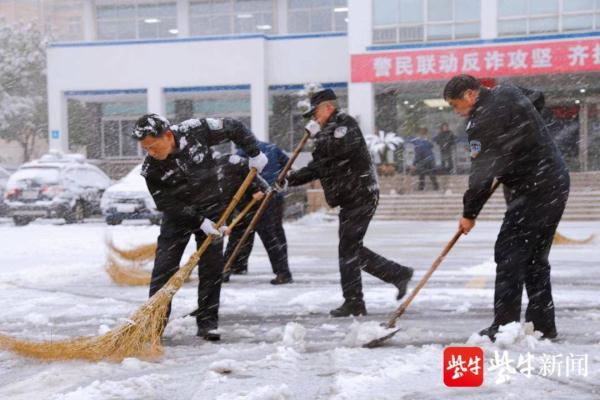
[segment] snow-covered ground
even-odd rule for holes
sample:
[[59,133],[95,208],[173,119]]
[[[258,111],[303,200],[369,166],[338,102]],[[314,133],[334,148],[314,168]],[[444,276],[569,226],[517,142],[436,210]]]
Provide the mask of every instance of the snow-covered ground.
[[[429,399],[452,398],[504,399],[600,399],[600,240],[588,245],[555,246],[552,253],[554,297],[561,340],[553,343],[539,340],[524,326],[509,326],[496,345],[473,334],[491,323],[494,275],[493,244],[499,223],[482,221],[469,236],[462,239],[398,323],[403,329],[384,348],[364,349],[359,346],[380,330],[377,324],[398,306],[393,288],[365,274],[363,279],[369,316],[360,318],[330,319],[327,312],[342,303],[337,262],[337,222],[318,213],[286,225],[294,284],[275,287],[268,283],[272,275],[264,249],[258,244],[253,253],[248,276],[234,276],[222,291],[221,328],[223,339],[218,345],[195,338],[195,320],[182,316],[195,308],[195,282],[188,283],[175,297],[171,322],[166,331],[167,348],[164,357],[155,361],[128,359],[120,363],[43,362],[0,351],[0,399],[362,399]],[[46,340],[103,332],[134,312],[146,299],[147,287],[116,287],[104,271],[105,235],[110,235],[118,246],[127,247],[154,241],[159,228],[137,222],[109,228],[98,220],[76,225],[62,225],[57,221],[39,221],[25,227],[14,227],[9,220],[0,220],[0,332],[20,337]],[[382,254],[416,269],[413,287],[455,231],[456,222],[389,222],[372,222],[365,244]],[[450,346],[482,346],[485,354],[485,384],[477,388],[447,388],[443,382],[443,348]],[[573,238],[583,238],[600,231],[599,221],[589,222],[566,222],[560,225],[561,233]],[[520,372],[512,373],[492,365],[506,355]],[[533,362],[531,377],[517,366],[520,355],[524,361],[529,354]],[[581,365],[587,355],[587,369]]]

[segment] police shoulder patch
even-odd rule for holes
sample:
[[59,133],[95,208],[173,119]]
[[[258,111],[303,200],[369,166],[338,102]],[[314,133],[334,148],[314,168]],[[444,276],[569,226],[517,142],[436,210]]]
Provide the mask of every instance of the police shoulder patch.
[[206,118],[206,120],[208,127],[212,130],[219,130],[223,129],[223,119],[221,118]]
[[339,139],[344,137],[347,134],[348,128],[347,126],[339,126],[341,127],[337,127],[334,132],[334,137]]
[[476,158],[479,154],[481,152],[482,146],[480,141],[474,140],[472,140],[469,142],[470,146],[470,154],[471,158]]

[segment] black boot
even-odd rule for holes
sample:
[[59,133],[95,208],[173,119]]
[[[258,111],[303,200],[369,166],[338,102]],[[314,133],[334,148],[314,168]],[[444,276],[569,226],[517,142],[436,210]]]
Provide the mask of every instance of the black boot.
[[197,323],[198,329],[196,335],[208,341],[220,341],[220,334],[215,331],[218,329],[218,324],[216,320],[210,319],[202,319],[199,317],[197,317]]
[[293,279],[292,279],[291,275],[277,274],[275,278],[269,282],[273,285],[277,285],[293,283]]
[[398,300],[402,299],[405,295],[407,291],[407,288],[408,284],[412,278],[414,270],[411,268],[405,267],[406,271],[406,272],[402,274],[402,275],[394,284],[398,289],[398,293],[396,299]]
[[201,327],[198,327],[197,333],[196,335],[208,341],[220,341],[221,337],[219,333],[217,333],[214,329],[210,329]]
[[499,329],[500,328],[496,325],[491,325],[491,326],[480,331],[479,334],[481,336],[486,336],[493,342],[495,342],[496,338],[496,334],[498,333]]
[[330,311],[330,315],[335,318],[336,317],[347,317],[351,315],[356,316],[367,315],[365,304],[363,300],[351,300],[353,301],[346,300],[341,306],[337,308]]

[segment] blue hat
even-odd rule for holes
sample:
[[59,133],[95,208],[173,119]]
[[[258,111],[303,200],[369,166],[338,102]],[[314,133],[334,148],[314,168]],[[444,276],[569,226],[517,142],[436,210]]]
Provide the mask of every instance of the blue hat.
[[312,116],[315,111],[317,106],[321,103],[327,101],[337,100],[337,97],[332,89],[323,89],[313,94],[310,99],[310,109],[303,114],[303,118],[308,118]]

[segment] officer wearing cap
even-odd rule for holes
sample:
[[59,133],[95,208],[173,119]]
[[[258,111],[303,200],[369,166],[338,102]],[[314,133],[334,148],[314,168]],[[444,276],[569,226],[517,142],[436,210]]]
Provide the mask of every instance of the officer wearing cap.
[[287,178],[287,183],[292,186],[301,185],[317,179],[321,182],[327,202],[332,207],[339,206],[339,264],[344,303],[329,313],[334,317],[341,317],[353,315],[366,315],[366,308],[363,298],[361,278],[361,269],[384,281],[395,285],[399,290],[397,298],[402,298],[413,273],[412,269],[398,264],[375,253],[363,245],[363,239],[378,204],[379,190],[374,166],[371,160],[364,138],[356,120],[338,109],[337,98],[332,89],[325,89],[314,94],[310,99],[311,107],[303,116],[311,119],[305,128],[315,142],[312,161],[305,167],[291,173]]
[[551,293],[549,254],[555,232],[566,206],[570,185],[568,170],[537,108],[543,107],[543,97],[533,92],[507,84],[500,85],[491,90],[481,86],[477,79],[468,75],[458,75],[451,79],[444,88],[444,97],[457,113],[467,119],[466,129],[471,150],[471,167],[468,188],[464,195],[463,215],[459,222],[459,227],[465,235],[475,226],[476,219],[487,198],[494,178],[506,187],[507,210],[495,244],[496,273],[494,303],[494,320],[491,325],[479,333],[494,341],[500,326],[520,321],[522,292],[525,285],[529,301],[525,314],[525,320],[533,323],[534,329],[541,332],[543,338],[554,339],[557,335],[553,298]]
[[150,286],[150,296],[157,292],[177,270],[190,236],[194,233],[198,247],[209,234],[219,238],[213,241],[201,258],[198,267],[199,281],[198,292],[197,335],[207,340],[219,340],[220,336],[213,331],[218,328],[218,313],[222,274],[224,263],[222,252],[223,244],[221,237],[226,228],[216,229],[213,222],[218,219],[225,206],[218,180],[217,167],[212,155],[211,146],[230,140],[249,154],[249,166],[261,171],[267,163],[266,156],[259,151],[255,137],[241,122],[228,118],[207,118],[186,120],[178,125],[170,125],[168,120],[158,114],[147,114],[138,119],[132,134],[148,154],[144,161],[141,173],[158,208],[163,214]]

